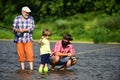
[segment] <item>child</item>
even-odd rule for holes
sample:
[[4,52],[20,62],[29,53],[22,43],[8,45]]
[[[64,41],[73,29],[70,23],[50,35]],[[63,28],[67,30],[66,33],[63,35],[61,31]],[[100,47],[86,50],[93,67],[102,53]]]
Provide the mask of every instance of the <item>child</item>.
[[42,32],[42,36],[40,40],[39,41],[40,49],[41,63],[38,70],[40,73],[43,73],[44,70],[45,73],[48,72],[48,68],[49,58],[51,52],[50,47],[50,43],[48,39],[51,35],[52,34],[50,30],[46,29]]

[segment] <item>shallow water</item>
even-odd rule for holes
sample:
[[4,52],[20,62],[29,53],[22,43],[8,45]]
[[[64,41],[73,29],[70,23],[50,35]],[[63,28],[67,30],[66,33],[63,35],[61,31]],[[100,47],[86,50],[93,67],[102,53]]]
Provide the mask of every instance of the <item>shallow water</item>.
[[[42,74],[42,75],[37,72],[40,63],[39,48],[39,46],[37,42],[34,42],[34,51],[35,55],[34,70],[32,73],[27,72],[21,73],[19,73],[16,71],[20,69],[19,61],[18,63],[17,59],[17,55],[15,43],[14,43],[11,41],[2,41],[1,39],[0,44],[0,80],[120,80],[120,44],[91,44],[73,43],[75,50],[77,54],[77,64],[71,67],[66,70],[62,71],[49,71],[48,74]],[[29,68],[28,63],[25,63],[26,69],[27,71]],[[51,43],[51,47],[52,49],[55,43]]]

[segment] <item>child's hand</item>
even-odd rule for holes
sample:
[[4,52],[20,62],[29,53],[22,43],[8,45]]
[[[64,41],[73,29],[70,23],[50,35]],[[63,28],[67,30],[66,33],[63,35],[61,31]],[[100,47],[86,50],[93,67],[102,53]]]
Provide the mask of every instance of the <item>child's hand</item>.
[[40,46],[42,42],[42,40],[44,36],[42,36],[39,41],[40,42],[38,42]]
[[43,39],[45,37],[43,36],[40,38]]

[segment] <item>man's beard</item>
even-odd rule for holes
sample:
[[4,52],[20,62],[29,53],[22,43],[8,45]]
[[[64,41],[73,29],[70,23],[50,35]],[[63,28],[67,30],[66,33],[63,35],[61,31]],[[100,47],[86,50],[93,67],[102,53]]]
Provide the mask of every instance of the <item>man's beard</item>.
[[25,19],[28,19],[30,17],[28,16],[24,16]]
[[30,18],[29,17],[29,15],[27,16],[25,16],[21,15],[26,19]]
[[68,44],[71,44],[68,42],[66,42],[62,40],[62,45],[64,49]]

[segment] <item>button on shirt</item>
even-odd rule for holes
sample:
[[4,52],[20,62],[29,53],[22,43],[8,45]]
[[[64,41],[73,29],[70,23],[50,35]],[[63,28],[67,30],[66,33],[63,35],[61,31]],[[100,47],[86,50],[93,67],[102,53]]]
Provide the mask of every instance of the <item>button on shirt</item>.
[[30,17],[24,21],[22,19],[22,15],[18,16],[14,19],[13,25],[13,29],[16,28],[20,30],[27,28],[29,31],[28,32],[20,33],[15,33],[14,41],[16,42],[20,42],[24,43],[28,42],[33,41],[32,36],[32,32],[34,28],[34,20],[32,16],[28,16]]
[[52,51],[52,55],[54,55],[59,52],[64,54],[71,53],[75,55],[75,51],[72,44],[68,44],[67,47],[63,48],[62,44],[62,40],[61,40],[57,42],[54,47]]

